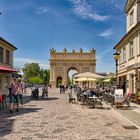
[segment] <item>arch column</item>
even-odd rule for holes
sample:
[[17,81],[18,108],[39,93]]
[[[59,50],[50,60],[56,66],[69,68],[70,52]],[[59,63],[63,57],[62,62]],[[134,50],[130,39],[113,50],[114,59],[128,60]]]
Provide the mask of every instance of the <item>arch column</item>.
[[64,86],[68,85],[67,84],[67,71],[66,67],[63,67],[64,71],[63,82]]
[[52,87],[56,87],[56,79],[55,70],[55,66],[56,65],[52,64],[50,66],[50,83]]

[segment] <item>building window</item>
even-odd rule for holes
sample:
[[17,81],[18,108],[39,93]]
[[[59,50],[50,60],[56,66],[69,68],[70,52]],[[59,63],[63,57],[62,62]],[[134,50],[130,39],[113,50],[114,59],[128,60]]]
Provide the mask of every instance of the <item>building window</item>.
[[126,48],[123,48],[123,59],[122,57],[123,60],[121,61],[125,62],[126,60]]
[[10,51],[6,50],[6,64],[10,64]]
[[3,49],[4,48],[0,47],[0,62],[3,63]]
[[120,63],[124,62],[123,61],[122,59],[123,53],[122,55],[122,50],[120,50]]
[[138,39],[139,41],[138,46],[139,44],[139,55],[140,53],[140,33],[139,35],[139,39]]
[[130,14],[130,26],[133,24],[134,20],[134,11],[132,10]]
[[0,74],[0,89],[2,89],[2,78]]
[[129,47],[129,58],[132,58],[133,56],[133,41],[131,41]]

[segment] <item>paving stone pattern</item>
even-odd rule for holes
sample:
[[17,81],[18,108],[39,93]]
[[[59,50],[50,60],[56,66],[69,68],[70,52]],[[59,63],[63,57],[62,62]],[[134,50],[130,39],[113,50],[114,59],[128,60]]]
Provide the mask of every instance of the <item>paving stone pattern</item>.
[[24,105],[20,107],[20,111],[12,114],[7,110],[0,111],[0,140],[140,140],[140,129],[125,129],[125,127],[131,128],[134,125],[132,124],[117,113],[114,110],[110,109],[104,105],[104,109],[95,109],[89,108],[84,106],[79,103],[73,104],[68,102],[68,94],[59,94],[59,89],[49,89],[49,98],[45,100],[41,99],[37,100],[30,100],[30,98],[27,94],[26,100]]

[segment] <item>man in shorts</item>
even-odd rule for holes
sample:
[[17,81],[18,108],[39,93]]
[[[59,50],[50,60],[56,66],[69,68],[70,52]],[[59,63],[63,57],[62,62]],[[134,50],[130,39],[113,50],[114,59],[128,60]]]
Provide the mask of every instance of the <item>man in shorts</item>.
[[18,84],[17,79],[13,79],[12,83],[10,89],[11,87],[10,93],[11,91],[10,96],[10,113],[13,113],[14,103],[16,102],[17,107],[16,111],[18,112],[19,111],[18,106],[18,94],[20,90],[20,86]]

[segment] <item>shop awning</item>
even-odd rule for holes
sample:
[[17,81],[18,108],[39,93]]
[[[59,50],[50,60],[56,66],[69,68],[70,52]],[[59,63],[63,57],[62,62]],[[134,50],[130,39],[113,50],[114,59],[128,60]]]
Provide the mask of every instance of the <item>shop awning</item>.
[[0,72],[9,72],[7,73],[18,72],[16,70],[3,66],[0,66]]

